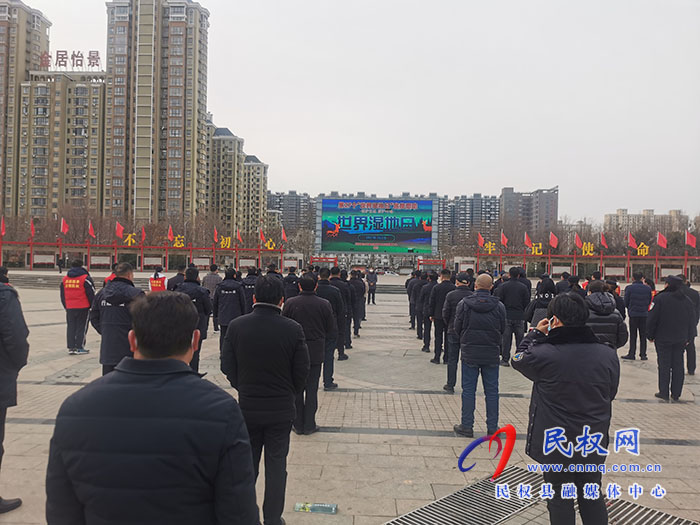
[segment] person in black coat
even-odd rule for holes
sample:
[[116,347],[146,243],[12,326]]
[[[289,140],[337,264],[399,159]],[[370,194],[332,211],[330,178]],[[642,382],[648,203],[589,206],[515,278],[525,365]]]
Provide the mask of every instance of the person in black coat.
[[[29,349],[28,338],[29,332],[23,314],[17,291],[9,284],[6,268],[0,266],[0,331],[0,465],[1,465],[4,452],[3,444],[5,433],[5,426],[8,407],[17,406],[17,380],[19,372],[27,363]],[[9,499],[0,498],[0,514],[8,512],[21,506],[22,502],[19,498]]]
[[[607,345],[600,343],[589,327],[585,326],[590,314],[585,302],[578,294],[558,294],[550,303],[548,315],[523,340],[512,360],[512,366],[533,382],[530,406],[526,448],[527,455],[542,464],[560,464],[566,466],[573,464],[603,464],[607,457],[593,450],[585,455],[573,450],[578,436],[584,435],[584,427],[588,428],[591,434],[600,434],[601,446],[607,447],[613,400],[618,390],[620,366],[615,350]],[[561,498],[561,488],[564,483],[575,483],[577,490],[579,510],[584,523],[607,524],[607,512],[601,485],[602,474],[594,468],[594,472],[544,472],[544,481],[553,485],[554,497],[547,502],[551,523],[575,523],[574,500]],[[568,453],[563,455],[558,448],[545,451],[545,435],[549,429],[563,429],[566,442],[560,445]],[[585,483],[596,483],[601,497],[588,500],[584,495]]]
[[556,295],[560,294],[567,293],[571,286],[569,279],[572,276],[567,272],[563,272],[560,277],[562,277],[560,281],[556,283]]
[[589,311],[589,316],[587,324],[602,343],[606,343],[616,349],[623,347],[627,342],[629,336],[627,327],[622,317],[618,311],[613,297],[610,293],[606,292],[606,286],[602,280],[594,280],[589,283],[587,290],[589,295],[585,298]]
[[247,307],[245,293],[242,283],[236,281],[236,270],[233,268],[227,268],[225,274],[225,278],[217,287],[214,293],[212,308],[215,321],[220,327],[220,352],[223,345],[228,324],[234,319],[249,312]]
[[433,313],[430,309],[429,299],[433,288],[438,285],[438,276],[436,272],[432,271],[428,275],[428,280],[426,285],[419,290],[419,296],[417,304],[417,308],[420,308],[423,321],[423,344],[422,351],[428,353],[430,352],[431,333],[432,326],[431,315]]
[[692,302],[682,291],[684,285],[682,280],[675,276],[667,276],[665,290],[656,295],[651,306],[646,326],[648,339],[655,344],[658,361],[658,379],[659,389],[655,397],[668,401],[669,397],[669,384],[671,400],[678,401],[682,392],[684,380],[684,372],[683,353],[689,342],[697,336],[697,325],[696,314]]
[[337,331],[336,319],[329,302],[317,296],[315,290],[317,286],[316,280],[311,277],[302,277],[299,281],[300,294],[284,302],[283,315],[298,322],[302,326],[309,353],[310,363],[309,375],[303,392],[296,395],[296,415],[293,426],[295,433],[308,435],[320,430],[316,423],[315,416],[318,404],[317,397],[321,368],[325,355],[325,343],[326,337],[334,335]]
[[526,308],[524,316],[526,322],[533,326],[537,326],[542,319],[546,317],[548,306],[551,301],[556,295],[556,288],[554,282],[547,277],[542,279],[542,281],[537,285],[535,297]]
[[199,269],[190,267],[185,271],[185,281],[177,286],[175,291],[183,293],[190,297],[199,314],[199,320],[198,329],[200,333],[199,345],[194,355],[190,365],[195,372],[198,372],[202,343],[207,337],[209,318],[212,314],[213,309],[209,291],[199,284]]
[[257,271],[255,267],[249,267],[247,273],[246,277],[242,279],[242,283],[244,290],[246,302],[246,311],[248,312],[252,311],[254,290],[257,277]]
[[442,318],[447,328],[447,382],[442,389],[448,392],[454,393],[460,350],[459,334],[454,331],[454,321],[457,307],[461,300],[469,296],[473,293],[470,289],[472,281],[469,275],[465,272],[460,272],[455,277],[455,281],[456,289],[448,293],[445,298],[442,314]]
[[430,318],[435,327],[435,356],[430,363],[439,364],[444,345],[445,351],[443,357],[444,365],[448,360],[446,338],[447,325],[443,319],[442,314],[444,303],[447,295],[457,287],[451,282],[451,271],[448,269],[442,269],[440,276],[441,282],[432,288],[428,301],[428,310],[430,314]]
[[643,274],[639,272],[634,272],[633,277],[634,281],[624,289],[624,300],[627,310],[629,318],[629,330],[630,334],[629,347],[629,353],[621,358],[623,359],[634,360],[636,356],[637,334],[639,335],[639,340],[640,360],[647,360],[647,320],[649,313],[649,309],[652,299],[652,293],[651,288],[642,282],[643,278]]
[[46,517],[48,525],[169,524],[206,524],[235,523],[253,525],[259,523],[251,448],[245,424],[237,402],[230,394],[196,374],[188,365],[198,344],[198,315],[189,298],[181,293],[163,291],[132,302],[133,329],[128,336],[133,358],[123,358],[113,372],[87,385],[66,399],[59,410],[50,446],[46,483]]
[[364,304],[365,284],[361,277],[361,272],[354,270],[351,273],[351,277],[348,282],[352,289],[354,300],[352,309],[353,331],[353,335],[356,337],[360,337],[361,322],[363,315],[365,303]]
[[[334,357],[339,330],[341,329],[344,309],[344,303],[340,291],[329,282],[330,272],[328,268],[320,268],[316,291],[317,295],[322,298],[328,300],[331,305],[333,314],[336,321],[336,331],[332,334],[328,335],[325,342],[325,349],[323,367],[323,378],[324,390],[333,390],[339,387],[333,379],[334,367]],[[344,353],[339,353],[338,360],[348,360],[348,355]]]
[[[690,283],[683,274],[677,276],[684,284],[681,290],[691,302],[694,308],[696,332],[698,322],[700,322],[700,295],[696,290],[692,288]],[[696,368],[696,357],[695,338],[691,338],[686,348],[687,360],[687,371],[689,375],[694,375]]]
[[490,293],[493,286],[492,277],[487,274],[482,274],[475,281],[475,293],[463,299],[457,307],[454,323],[454,332],[459,335],[462,364],[462,406],[461,423],[454,426],[455,434],[466,437],[473,437],[476,385],[481,374],[486,402],[486,415],[487,432],[490,436],[498,430],[499,403],[498,386],[500,348],[506,324],[506,308],[497,297]]
[[342,269],[340,272],[340,279],[346,286],[350,293],[349,297],[350,297],[349,309],[347,311],[347,315],[345,329],[345,349],[352,349],[352,338],[351,331],[355,305],[356,302],[355,289],[349,282],[349,275],[346,269]]
[[123,262],[118,265],[115,271],[116,277],[96,294],[90,314],[90,321],[95,330],[102,336],[100,348],[100,362],[102,366],[104,375],[112,371],[123,358],[131,355],[129,342],[127,337],[132,325],[132,319],[129,309],[130,303],[139,296],[144,295],[143,291],[134,287],[133,280],[133,267],[128,263]]
[[618,284],[616,280],[610,279],[605,280],[606,287],[606,291],[612,295],[615,301],[617,310],[620,314],[623,320],[627,319],[626,318],[626,308],[624,300],[618,293]]
[[288,275],[283,278],[284,286],[284,295],[285,301],[293,297],[295,297],[299,294],[299,290],[298,286],[299,278],[296,274],[296,267],[291,266],[288,270]]
[[520,269],[516,267],[509,268],[509,279],[494,291],[494,295],[498,297],[505,305],[507,316],[506,328],[503,334],[501,361],[501,366],[509,366],[510,352],[513,337],[515,337],[516,347],[520,344],[525,332],[525,310],[530,302],[530,292],[525,284],[519,280],[520,273]]
[[343,300],[344,307],[344,311],[336,340],[339,356],[344,354],[346,349],[352,348],[351,342],[347,340],[348,323],[352,317],[353,293],[348,283],[340,278],[341,271],[339,267],[335,266],[330,269],[330,284],[337,288],[340,292]]
[[176,268],[177,273],[167,281],[167,291],[174,291],[178,286],[184,282],[185,278],[185,272],[188,266],[184,265],[178,265]]
[[283,292],[282,280],[269,274],[258,278],[255,289],[253,313],[234,319],[229,325],[222,354],[222,370],[231,384],[238,392],[240,405],[250,437],[256,479],[263,447],[265,451],[265,494],[263,506],[264,523],[281,524],[284,506],[287,474],[286,469],[286,460],[289,449],[290,433],[295,414],[296,396],[304,390],[309,373],[309,355],[302,327],[296,321],[282,316]]
[[417,338],[422,340],[422,315],[419,311],[416,305],[419,294],[416,289],[421,287],[427,283],[427,274],[423,277],[424,273],[419,270],[415,270],[415,276],[409,283],[407,287],[407,293],[409,297],[409,307],[410,323],[411,329],[417,329]]

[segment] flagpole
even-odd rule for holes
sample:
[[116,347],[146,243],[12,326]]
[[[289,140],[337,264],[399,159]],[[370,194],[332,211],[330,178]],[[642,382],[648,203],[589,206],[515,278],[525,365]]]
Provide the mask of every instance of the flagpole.
[[655,251],[655,255],[654,276],[654,281],[658,283],[659,277],[659,253],[657,248]]
[[688,251],[686,248],[684,256],[684,268],[683,272],[686,277],[686,279],[689,279],[688,270]]
[[87,249],[87,268],[88,272],[90,271],[91,261],[91,245],[89,235],[86,243]]

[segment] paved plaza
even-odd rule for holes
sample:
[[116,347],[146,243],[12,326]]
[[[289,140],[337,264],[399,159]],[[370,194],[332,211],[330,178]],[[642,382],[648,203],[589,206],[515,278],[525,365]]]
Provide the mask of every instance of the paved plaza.
[[[407,300],[403,294],[378,294],[376,307],[370,305],[360,338],[354,339],[349,361],[336,363],[337,392],[320,392],[318,422],[323,431],[310,436],[292,435],[285,519],[288,524],[380,524],[491,475],[496,467],[484,445],[469,456],[477,461],[474,470],[463,474],[457,467],[457,457],[472,440],[454,437],[451,427],[460,421],[460,388],[454,396],[441,391],[446,379],[446,366],[429,364],[430,354],[423,353],[414,332],[408,329]],[[100,375],[98,334],[90,328],[87,340],[90,355],[70,357],[64,347],[65,323],[58,290],[18,289],[30,331],[30,360],[20,375],[19,406],[8,410],[6,453],[0,476],[0,496],[23,498],[23,507],[0,517],[0,524],[43,524],[44,520],[44,482],[50,438],[57,410],[66,397]],[[700,381],[687,375],[681,403],[670,404],[656,401],[656,355],[651,345],[649,361],[621,362],[621,385],[613,409],[612,430],[631,427],[641,428],[642,444],[639,458],[623,452],[609,456],[608,463],[662,464],[663,472],[654,474],[604,475],[604,484],[613,480],[625,488],[636,481],[645,487],[644,493],[636,502],[680,516],[700,521],[700,407],[696,402]],[[500,424],[514,424],[519,436],[509,465],[524,466],[531,462],[524,453],[531,383],[511,368],[500,368]],[[218,334],[212,334],[203,346],[201,370],[207,379],[235,394],[218,369]],[[293,513],[295,502],[337,503],[339,511],[335,516]],[[545,505],[538,504],[507,523],[547,523]],[[476,436],[486,432],[483,395],[479,386],[475,431]],[[654,499],[648,492],[657,482],[668,491],[664,499]],[[259,505],[263,493],[258,485]]]

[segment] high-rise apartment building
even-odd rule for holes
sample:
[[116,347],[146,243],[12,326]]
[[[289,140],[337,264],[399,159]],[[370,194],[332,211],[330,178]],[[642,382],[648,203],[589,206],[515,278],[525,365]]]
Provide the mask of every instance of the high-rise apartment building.
[[43,117],[39,115],[22,115],[20,108],[20,84],[29,79],[30,71],[40,70],[42,55],[49,51],[49,29],[51,24],[40,11],[31,8],[19,0],[0,0],[0,192],[0,210],[4,215],[11,216],[28,213],[27,186],[30,182],[28,171],[21,172],[19,162],[20,148],[31,148],[28,137],[22,135],[22,129],[27,129],[30,119]]
[[268,209],[281,212],[281,222],[288,236],[293,236],[300,230],[313,230],[315,223],[315,199],[306,193],[298,193],[294,190],[286,192],[268,192]]
[[244,140],[236,136],[227,128],[215,128],[210,140],[208,164],[209,168],[208,187],[208,200],[210,212],[214,214],[219,224],[226,227],[228,232],[235,232],[237,212],[239,201],[237,190],[239,181],[243,176],[243,168],[245,157],[243,150]]
[[[207,207],[206,163],[207,159],[207,53],[209,12],[199,4],[190,0],[113,0],[106,3],[108,18],[105,162],[104,175],[104,214],[117,217],[127,216],[137,221],[155,221],[172,217],[190,218]],[[112,191],[109,197],[105,194],[109,187]]]
[[689,216],[682,213],[682,210],[670,210],[668,214],[655,214],[653,209],[642,210],[641,214],[630,214],[627,209],[618,209],[615,214],[606,214],[604,217],[604,229],[607,231],[629,231],[634,232],[642,230],[648,230],[652,232],[658,231],[667,233],[683,231],[687,229],[689,224]]
[[502,227],[511,232],[545,233],[555,228],[558,223],[558,187],[547,189],[539,189],[532,192],[515,192],[511,186],[502,189],[500,200],[500,220]]
[[438,235],[439,247],[443,250],[453,246],[467,245],[473,242],[475,236],[480,233],[486,238],[492,237],[500,230],[499,211],[500,199],[496,196],[485,196],[478,193],[471,196],[463,195],[452,198],[444,197],[439,200],[437,221],[439,226]]
[[[20,124],[20,143],[18,160],[19,174],[18,215],[50,218],[68,205],[74,208],[88,210],[94,215],[101,214],[103,153],[104,145],[104,99],[105,89],[103,73],[74,72],[32,72],[28,81],[21,83],[19,100]],[[111,193],[108,187],[103,192],[108,199]]]
[[242,233],[249,234],[256,232],[264,225],[267,208],[267,187],[268,165],[263,163],[255,155],[248,155],[244,157],[243,174],[238,180],[236,194],[237,200],[235,225]]

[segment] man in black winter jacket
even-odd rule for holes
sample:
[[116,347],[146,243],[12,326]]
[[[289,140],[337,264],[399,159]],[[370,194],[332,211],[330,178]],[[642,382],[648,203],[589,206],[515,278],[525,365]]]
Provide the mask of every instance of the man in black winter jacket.
[[295,414],[296,396],[304,390],[309,373],[309,355],[302,327],[294,320],[281,316],[281,307],[283,303],[283,281],[272,275],[258,277],[255,289],[253,313],[235,319],[229,324],[222,354],[222,370],[231,384],[238,392],[240,405],[250,437],[255,471],[257,478],[263,447],[265,451],[265,494],[263,506],[264,522],[273,525],[282,523],[286,486],[286,460],[289,449],[290,433]]
[[128,338],[128,334],[132,326],[132,318],[129,308],[131,301],[144,294],[142,290],[135,288],[133,282],[133,267],[128,263],[123,262],[118,265],[115,271],[116,277],[96,294],[90,314],[90,322],[97,332],[102,336],[100,350],[100,362],[102,366],[104,375],[112,371],[123,358],[131,355]]
[[461,424],[453,426],[456,434],[466,437],[473,437],[476,385],[481,374],[486,402],[486,415],[487,432],[490,436],[498,430],[499,397],[498,393],[499,355],[503,334],[506,327],[506,309],[499,299],[490,293],[493,283],[491,276],[486,273],[477,277],[475,284],[475,293],[463,299],[457,307],[454,323],[455,333],[459,334],[462,364],[462,403]]
[[435,339],[435,357],[431,362],[435,364],[439,364],[444,345],[445,351],[443,357],[444,364],[447,364],[448,358],[447,352],[446,337],[447,326],[442,316],[443,308],[447,294],[456,289],[456,287],[451,281],[451,271],[448,269],[442,269],[440,276],[440,283],[432,288],[428,301],[428,310],[430,314],[430,318],[434,325]]
[[[695,320],[696,332],[698,322],[700,322],[700,293],[691,287],[691,285],[683,274],[677,276],[684,284],[681,290],[691,302],[693,304],[695,315]],[[696,351],[694,337],[688,343],[686,348],[687,360],[687,370],[689,375],[694,375],[696,368]]]
[[[324,390],[333,390],[339,387],[333,379],[334,367],[334,356],[339,332],[342,326],[342,322],[344,315],[344,303],[340,291],[329,282],[330,272],[328,268],[320,268],[316,292],[318,296],[330,302],[336,323],[337,330],[326,338],[323,367],[323,378]],[[348,355],[343,352],[338,355],[339,361],[348,359]]]
[[345,280],[341,279],[341,271],[339,267],[335,266],[330,269],[330,284],[337,288],[340,292],[343,300],[344,307],[344,311],[336,340],[339,356],[344,354],[346,349],[352,349],[351,341],[347,341],[348,323],[352,317],[353,292],[349,285]]
[[188,296],[165,291],[138,299],[132,303],[133,329],[128,336],[133,358],[124,358],[111,373],[91,383],[66,399],[60,408],[50,446],[46,485],[46,516],[48,525],[168,524],[175,525],[236,523],[254,525],[259,523],[251,448],[243,417],[235,399],[213,383],[202,379],[188,365],[198,344],[198,315]]
[[589,310],[589,316],[587,324],[602,343],[610,344],[613,348],[617,349],[623,347],[626,343],[629,336],[626,324],[617,309],[615,301],[612,295],[606,292],[606,286],[602,280],[595,280],[590,282],[587,288],[588,294],[585,300]]
[[171,277],[167,282],[167,291],[174,291],[178,286],[184,282],[185,278],[185,272],[188,266],[184,265],[178,265],[176,269],[177,272],[175,276]]
[[667,276],[665,289],[654,297],[647,324],[647,338],[656,345],[658,364],[658,378],[659,390],[654,397],[669,401],[669,384],[671,400],[678,401],[681,394],[684,381],[684,372],[683,353],[689,342],[697,336],[697,324],[695,311],[692,302],[682,291],[684,285],[682,280],[675,276]]
[[525,311],[530,302],[530,292],[525,284],[519,280],[520,274],[520,269],[516,267],[512,267],[509,271],[509,279],[495,290],[494,295],[498,297],[505,305],[507,316],[506,328],[503,334],[501,360],[501,366],[509,366],[510,352],[513,336],[515,337],[516,347],[520,344],[525,332]]
[[412,292],[413,288],[418,281],[420,277],[420,273],[418,270],[414,270],[411,274],[411,277],[405,282],[406,292],[408,297],[409,303],[409,317],[410,329],[415,329],[416,325],[416,321],[415,302],[412,296]]
[[454,331],[454,321],[457,307],[461,300],[468,296],[472,295],[471,287],[473,282],[468,274],[464,272],[461,272],[456,275],[455,281],[456,289],[447,294],[443,305],[442,318],[447,328],[447,382],[443,388],[446,392],[454,393],[460,350],[459,334]]
[[284,295],[285,301],[289,300],[290,298],[295,297],[299,294],[298,281],[299,283],[299,277],[296,273],[296,267],[291,266],[288,270],[288,274],[283,278],[284,286]]
[[236,280],[236,270],[233,268],[228,268],[225,273],[225,278],[217,287],[214,293],[212,306],[214,322],[220,326],[220,352],[223,345],[228,325],[232,320],[248,312],[243,284]]
[[419,296],[417,304],[417,309],[420,307],[423,321],[423,343],[422,352],[430,353],[431,331],[432,325],[431,316],[433,312],[430,309],[429,298],[433,289],[438,283],[438,276],[436,272],[432,271],[428,274],[428,283],[419,290]]
[[351,277],[348,282],[352,289],[354,301],[352,309],[353,335],[356,337],[360,337],[361,323],[365,309],[364,297],[365,295],[365,284],[361,276],[361,272],[357,270],[353,270],[350,274]]
[[[549,304],[547,317],[525,336],[512,360],[512,366],[533,382],[530,406],[526,450],[527,455],[542,464],[560,464],[566,467],[572,464],[603,464],[607,457],[594,447],[583,450],[576,448],[578,437],[587,434],[589,445],[598,437],[601,447],[607,447],[613,400],[617,392],[619,382],[620,366],[615,350],[607,345],[600,343],[589,327],[585,326],[589,313],[584,299],[576,294],[563,294],[555,297]],[[562,484],[575,483],[578,503],[583,523],[600,524],[608,523],[603,491],[600,486],[602,474],[594,468],[592,472],[544,472],[544,482],[552,484],[554,497],[547,502],[551,523],[575,523],[574,500],[561,498]],[[584,487],[588,482],[598,485],[599,498],[588,499]],[[558,435],[563,439],[558,446],[550,447]]]
[[177,286],[175,291],[183,293],[189,296],[197,310],[199,317],[198,329],[200,333],[199,345],[194,354],[190,365],[196,373],[199,369],[200,356],[202,344],[207,337],[209,318],[212,314],[213,309],[208,289],[200,286],[199,279],[199,270],[196,268],[188,268],[185,273],[185,281]]
[[[19,372],[27,363],[29,345],[27,340],[29,333],[23,314],[17,291],[10,285],[7,276],[7,271],[4,267],[0,267],[0,329],[0,466],[4,451],[3,444],[5,433],[5,425],[8,407],[17,406],[17,380]],[[0,498],[0,514],[8,512],[19,507],[23,502],[19,499],[6,499]]]
[[317,285],[315,280],[310,276],[299,279],[300,294],[284,302],[283,315],[298,322],[302,326],[309,353],[310,363],[309,375],[303,392],[296,395],[296,415],[293,426],[295,433],[308,435],[320,430],[316,423],[315,416],[318,404],[317,397],[321,368],[325,355],[325,341],[327,337],[332,336],[337,332],[336,320],[329,302],[317,296],[315,290]]
[[246,277],[242,279],[242,284],[244,289],[246,304],[246,312],[252,311],[254,290],[257,277],[257,271],[255,267],[249,267],[247,273]]
[[416,328],[417,332],[417,339],[423,340],[424,321],[423,312],[423,303],[421,302],[422,296],[422,288],[428,284],[428,276],[427,272],[420,272],[420,274],[416,280],[416,282],[411,289],[411,300],[414,304]]
[[636,352],[637,334],[639,334],[640,360],[647,360],[647,320],[649,313],[649,309],[652,299],[652,293],[650,287],[643,282],[643,274],[636,271],[633,275],[634,281],[624,289],[624,301],[628,312],[630,337],[629,346],[629,353],[621,358],[623,359],[634,360]]

